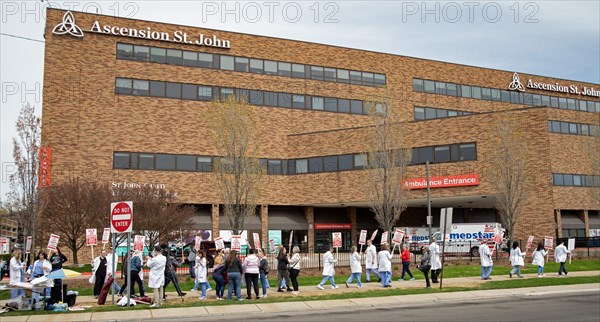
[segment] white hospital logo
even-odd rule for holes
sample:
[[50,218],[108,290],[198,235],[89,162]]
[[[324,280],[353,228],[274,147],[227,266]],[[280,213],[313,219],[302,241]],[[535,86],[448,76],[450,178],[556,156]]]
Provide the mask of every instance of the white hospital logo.
[[508,89],[510,90],[525,91],[525,89],[523,85],[520,81],[518,73],[515,72],[513,75],[513,79],[511,83],[508,85]]
[[67,11],[63,17],[62,22],[58,24],[54,27],[52,33],[60,35],[69,34],[73,36],[80,37],[84,37],[83,31],[75,24],[75,20],[71,12]]

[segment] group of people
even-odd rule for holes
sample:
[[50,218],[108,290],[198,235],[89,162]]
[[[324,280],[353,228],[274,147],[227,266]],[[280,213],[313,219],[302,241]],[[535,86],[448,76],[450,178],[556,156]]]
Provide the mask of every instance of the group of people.
[[[513,267],[509,273],[510,279],[515,273],[519,279],[524,277],[521,274],[521,266],[524,266],[524,262],[526,257],[526,252],[522,252],[519,247],[519,243],[515,241],[512,245],[510,252],[510,258],[511,266]],[[538,243],[536,249],[532,254],[532,265],[538,266],[537,277],[545,277],[544,270],[545,260],[547,253],[543,243]],[[558,274],[560,276],[566,276],[568,273],[565,267],[567,256],[570,252],[564,244],[564,241],[560,241],[554,251],[555,261],[560,264]],[[491,272],[491,264],[489,264]]]
[[[42,277],[47,275],[62,268],[63,263],[69,259],[65,256],[57,246],[56,250],[50,250],[50,257],[44,251],[38,251],[35,257],[37,259],[28,267],[27,263],[22,261],[22,253],[21,249],[15,249],[10,260],[8,265],[10,278],[8,283],[15,286],[25,282],[26,275],[28,275],[30,281],[36,278]],[[54,287],[47,290],[46,294],[54,296],[60,293],[62,286],[62,279],[53,279]],[[25,296],[25,288],[13,288],[11,291],[11,299],[13,299]],[[33,298],[39,298],[40,293],[43,293],[43,287],[41,290],[35,289],[33,293]]]

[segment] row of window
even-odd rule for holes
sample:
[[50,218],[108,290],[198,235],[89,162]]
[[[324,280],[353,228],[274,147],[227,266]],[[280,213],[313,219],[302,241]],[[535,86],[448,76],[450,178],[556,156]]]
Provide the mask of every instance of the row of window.
[[425,120],[443,118],[472,114],[474,113],[461,111],[435,108],[427,107],[414,107],[414,120]]
[[259,59],[235,56],[223,55],[174,49],[118,43],[116,56],[119,59],[179,65],[185,66],[216,69],[289,77],[370,86],[386,86],[386,76],[383,74],[334,68]]
[[[113,169],[120,169],[158,170],[169,171],[212,172],[214,159],[218,157],[206,156],[184,155],[157,153],[114,152],[113,157]],[[266,167],[268,175],[291,175],[311,173],[333,172],[364,169],[363,154],[344,154],[318,157],[291,159],[260,159],[261,163]],[[435,163],[458,161],[476,160],[476,150],[475,143],[449,145],[413,148],[413,157],[411,165],[421,164],[427,161]]]
[[[238,100],[243,97],[252,105],[302,109],[365,115],[369,113],[369,105],[360,100],[325,97],[296,94],[245,89],[220,87],[158,81],[123,78],[116,78],[115,93],[129,95],[174,98],[189,100],[211,101],[226,98],[234,94]],[[375,108],[377,112],[385,112],[385,105],[376,102]]]
[[548,127],[550,132],[566,134],[571,134],[589,136],[595,135],[599,131],[597,126],[594,125],[575,123],[559,121],[548,121]]
[[539,106],[545,106],[563,109],[576,110],[600,113],[600,102],[594,101],[589,101],[560,97],[513,91],[503,90],[492,88],[465,85],[429,80],[415,79],[413,81],[413,91],[420,92],[478,99],[493,101]]
[[589,187],[600,187],[600,176],[596,175],[589,175],[567,174],[556,174],[556,172],[553,176],[553,186],[566,186]]

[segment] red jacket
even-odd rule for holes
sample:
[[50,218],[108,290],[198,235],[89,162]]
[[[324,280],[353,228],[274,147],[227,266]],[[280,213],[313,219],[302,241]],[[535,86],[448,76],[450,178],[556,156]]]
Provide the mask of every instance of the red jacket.
[[410,262],[410,252],[407,250],[402,250],[401,254],[401,258],[402,262]]

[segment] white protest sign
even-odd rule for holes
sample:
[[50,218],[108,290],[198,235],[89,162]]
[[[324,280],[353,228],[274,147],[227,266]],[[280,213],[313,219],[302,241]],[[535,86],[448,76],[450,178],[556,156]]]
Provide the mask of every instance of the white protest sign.
[[31,250],[32,242],[32,236],[28,236],[27,238],[26,245],[26,254],[29,254]]
[[534,236],[529,236],[527,241],[526,248],[526,249],[530,249],[532,245],[534,238]]
[[396,244],[401,244],[403,240],[405,233],[405,231],[400,229],[395,229],[393,237],[392,242]]
[[215,243],[215,246],[217,250],[224,249],[224,242],[222,237],[218,237],[214,239]]
[[261,243],[260,238],[258,233],[253,233],[253,240],[255,249],[261,249]]
[[196,235],[195,240],[195,244],[194,249],[195,247],[196,251],[199,251],[200,249],[202,240],[202,236],[200,235]]
[[60,237],[59,235],[51,234],[48,244],[47,248],[51,250],[56,250],[56,248],[58,244]]
[[334,232],[333,234],[332,232],[333,246],[335,248],[341,248],[342,246],[342,236],[341,232]]
[[133,249],[136,251],[143,251],[144,249],[145,239],[146,237],[142,235],[135,235],[134,238],[134,242]]
[[549,236],[545,236],[544,239],[544,247],[547,249],[549,249],[553,247],[553,237]]
[[367,230],[361,230],[360,232],[359,241],[359,245],[364,245],[366,244]]
[[375,239],[378,232],[377,228],[372,234],[370,240],[371,238],[371,242],[372,241]]
[[231,248],[232,250],[241,251],[241,236],[239,235],[234,235],[232,236],[231,237]]
[[94,227],[94,229],[86,229],[86,246],[93,246],[97,245],[97,231]]
[[269,242],[269,252],[271,253],[275,253],[276,249],[275,251],[275,243],[274,239],[270,239]]
[[103,244],[107,244],[109,241],[110,237],[110,233],[111,229],[109,228],[104,228],[103,234],[102,237],[102,242]]
[[385,232],[383,232],[381,237],[381,241],[380,245],[381,244],[387,243],[388,239],[388,233],[386,230]]
[[575,249],[575,238],[569,238],[568,240],[568,244],[567,248],[570,252],[571,251]]

